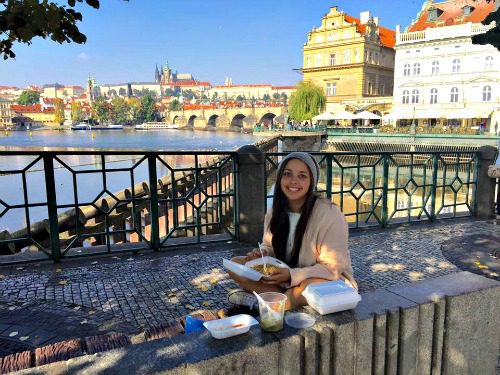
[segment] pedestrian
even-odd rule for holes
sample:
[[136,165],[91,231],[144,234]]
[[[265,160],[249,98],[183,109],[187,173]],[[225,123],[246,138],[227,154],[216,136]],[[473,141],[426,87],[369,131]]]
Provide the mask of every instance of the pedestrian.
[[[268,276],[264,276],[258,281],[253,281],[229,272],[230,277],[240,285],[241,289],[228,293],[228,300],[235,305],[231,308],[219,311],[219,316],[228,316],[240,313],[256,312],[256,300],[252,292],[279,292],[287,295],[285,309],[290,310],[308,304],[301,292],[309,285],[340,279],[357,288],[353,275],[350,254],[348,248],[348,226],[342,212],[330,200],[318,197],[314,192],[319,176],[319,167],[313,156],[304,152],[292,152],[285,157],[278,166],[272,209],[267,212],[264,222],[264,233],[261,248],[264,254],[272,256],[286,263],[290,268],[277,268]],[[234,257],[232,261],[242,264],[261,256],[259,249],[255,249],[243,256]]]

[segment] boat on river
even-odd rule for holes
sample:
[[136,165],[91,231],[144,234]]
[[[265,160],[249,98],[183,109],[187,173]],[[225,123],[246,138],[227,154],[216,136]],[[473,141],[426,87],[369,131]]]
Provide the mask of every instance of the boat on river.
[[161,122],[148,122],[146,123],[140,124],[135,126],[135,130],[150,130],[169,129],[178,129],[178,125],[174,124],[169,124]]
[[104,125],[93,125],[86,123],[80,123],[76,125],[71,127],[71,130],[84,130],[82,131],[91,130],[119,130],[123,129],[123,125],[114,124]]

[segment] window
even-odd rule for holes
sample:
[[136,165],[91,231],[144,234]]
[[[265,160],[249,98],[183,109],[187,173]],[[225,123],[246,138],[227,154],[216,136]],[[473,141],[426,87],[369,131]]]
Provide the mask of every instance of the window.
[[491,101],[491,87],[488,85],[487,85],[483,87],[482,96],[482,101],[485,102]]
[[437,99],[438,91],[436,88],[432,88],[430,92],[431,93],[430,98],[430,104],[435,104],[437,103]]
[[385,84],[381,83],[383,84],[380,84],[380,88],[379,93],[380,95],[384,95],[385,93]]
[[330,64],[331,66],[335,65],[335,61],[336,55],[334,54],[330,54]]
[[307,68],[311,67],[311,59],[312,58],[308,57],[306,59],[306,67],[309,67]]
[[319,67],[322,66],[322,55],[320,54],[315,54],[314,57],[314,65],[315,67]]
[[485,59],[485,70],[491,70],[493,67],[493,56],[487,56]]
[[352,53],[351,49],[347,49],[343,51],[343,64],[350,64],[352,61]]
[[403,92],[402,103],[405,104],[409,104],[409,92],[408,90],[404,90]]
[[452,72],[455,73],[459,73],[460,71],[460,60],[458,59],[454,59],[452,65]]
[[372,94],[372,84],[370,81],[368,84],[368,94]]
[[415,63],[413,66],[413,75],[415,76],[420,75],[420,63]]
[[411,71],[410,64],[408,64],[408,63],[404,65],[404,76],[409,76]]
[[454,103],[458,102],[458,88],[456,87],[452,87],[451,90],[450,102]]
[[411,100],[412,104],[420,103],[419,102],[419,91],[418,89],[414,89],[413,91],[412,89],[412,102]]
[[326,83],[326,95],[329,96],[335,96],[336,94],[336,83]]
[[438,62],[437,60],[432,62],[432,74],[434,74],[432,75],[439,74],[439,60]]

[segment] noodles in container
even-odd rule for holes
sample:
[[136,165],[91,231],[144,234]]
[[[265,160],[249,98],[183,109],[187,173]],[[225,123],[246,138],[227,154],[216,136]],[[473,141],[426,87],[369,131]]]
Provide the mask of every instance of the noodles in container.
[[[280,268],[290,268],[287,264],[273,257],[269,256],[264,256],[266,257],[261,257],[245,263],[245,266],[255,270],[265,276],[271,275],[275,269]],[[265,262],[265,267],[263,266]]]

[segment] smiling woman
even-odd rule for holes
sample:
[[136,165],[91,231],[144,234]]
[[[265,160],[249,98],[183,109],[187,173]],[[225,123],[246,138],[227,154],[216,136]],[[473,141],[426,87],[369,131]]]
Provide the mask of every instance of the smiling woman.
[[[341,279],[354,288],[358,284],[354,281],[348,244],[348,227],[342,212],[328,200],[317,197],[313,191],[318,180],[319,172],[318,164],[312,155],[302,152],[292,152],[282,159],[278,167],[272,208],[266,215],[264,223],[264,234],[261,248],[264,255],[272,256],[287,264],[290,268],[277,267],[257,281],[253,281],[229,271],[229,274],[246,292],[275,292],[284,293],[287,297],[285,308],[287,310],[308,304],[302,293],[308,285]],[[262,256],[259,249],[254,249],[245,256],[235,257],[231,260],[237,263],[242,264]]]

